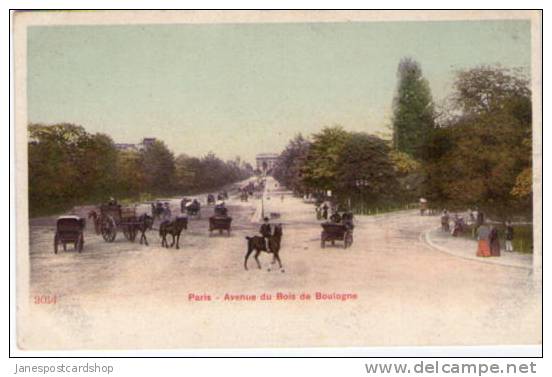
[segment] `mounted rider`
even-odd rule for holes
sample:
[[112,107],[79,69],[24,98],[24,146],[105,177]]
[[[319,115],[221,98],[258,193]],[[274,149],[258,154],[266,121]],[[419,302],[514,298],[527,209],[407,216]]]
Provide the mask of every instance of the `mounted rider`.
[[268,216],[263,219],[264,223],[261,226],[259,231],[262,237],[264,238],[266,251],[270,250],[269,249],[269,242],[270,238],[272,235],[272,231]]

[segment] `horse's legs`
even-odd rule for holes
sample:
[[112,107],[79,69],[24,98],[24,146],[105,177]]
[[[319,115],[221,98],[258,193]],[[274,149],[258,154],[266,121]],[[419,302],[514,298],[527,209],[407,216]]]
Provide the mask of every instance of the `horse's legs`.
[[261,265],[258,259],[259,253],[260,255],[260,250],[256,250],[256,252],[254,256],[255,259],[259,269],[261,269]]
[[140,244],[144,243],[147,247],[148,245],[147,239],[145,234],[146,230],[147,229],[142,228],[140,229],[141,235],[140,240]]
[[177,233],[176,238],[176,249],[179,249],[179,245],[180,233]]
[[247,261],[249,256],[253,250],[253,249],[248,243],[248,250],[245,257],[244,266],[245,270],[248,270],[247,265]]
[[173,247],[175,243],[175,233],[173,232],[171,233],[172,239],[172,241],[170,247]]
[[274,257],[278,262],[280,269],[282,269],[282,264],[278,253],[276,253],[275,252]]

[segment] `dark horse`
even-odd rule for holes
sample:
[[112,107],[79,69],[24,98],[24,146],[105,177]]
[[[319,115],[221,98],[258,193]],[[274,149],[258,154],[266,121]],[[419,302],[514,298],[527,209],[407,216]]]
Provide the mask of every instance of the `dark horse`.
[[[162,222],[160,225],[159,234],[162,239],[162,247],[164,246],[168,248],[175,245],[175,238],[176,240],[176,249],[179,249],[179,241],[181,233],[183,229],[187,229],[188,221],[187,217],[179,216],[175,220]],[[172,242],[170,246],[166,238],[169,233],[172,237]]]
[[148,246],[148,242],[145,234],[147,230],[152,229],[154,221],[153,217],[148,214],[144,213],[138,217],[136,224],[134,226],[136,232],[136,230],[140,231],[141,236],[140,237],[140,244],[144,243],[147,247]]
[[248,258],[253,251],[255,251],[254,257],[259,269],[261,269],[261,265],[258,259],[259,254],[262,251],[273,254],[273,259],[271,263],[272,265],[277,261],[282,272],[284,272],[281,261],[279,255],[280,248],[281,244],[281,240],[283,233],[281,224],[279,224],[274,227],[273,235],[269,239],[268,246],[269,250],[266,249],[266,244],[264,238],[260,236],[246,237],[248,245],[248,249],[245,258],[244,264],[245,270],[248,270],[247,266],[247,262]]

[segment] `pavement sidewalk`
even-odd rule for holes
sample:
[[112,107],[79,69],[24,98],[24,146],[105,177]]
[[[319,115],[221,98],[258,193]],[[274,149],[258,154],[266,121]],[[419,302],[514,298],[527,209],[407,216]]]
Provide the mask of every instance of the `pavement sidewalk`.
[[460,237],[453,237],[447,232],[443,232],[439,227],[426,231],[422,235],[423,240],[429,245],[438,250],[455,256],[480,262],[519,268],[532,269],[532,255],[515,252],[508,252],[501,250],[501,257],[476,257],[477,241]]

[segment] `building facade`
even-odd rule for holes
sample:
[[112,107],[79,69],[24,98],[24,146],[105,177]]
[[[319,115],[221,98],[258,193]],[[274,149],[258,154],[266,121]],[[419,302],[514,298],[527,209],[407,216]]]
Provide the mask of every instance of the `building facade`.
[[136,152],[141,151],[150,146],[156,141],[156,138],[143,138],[142,142],[136,144],[128,143],[115,143],[115,147],[119,150],[124,151],[134,151]]

